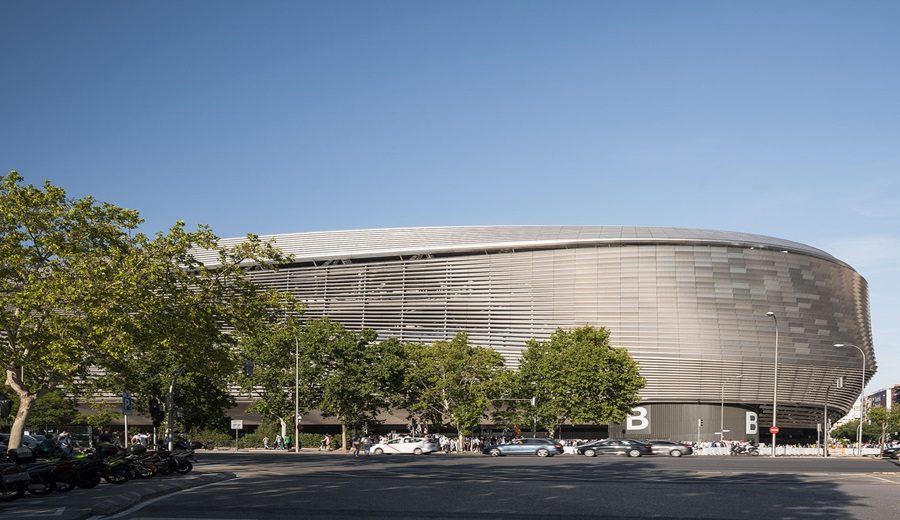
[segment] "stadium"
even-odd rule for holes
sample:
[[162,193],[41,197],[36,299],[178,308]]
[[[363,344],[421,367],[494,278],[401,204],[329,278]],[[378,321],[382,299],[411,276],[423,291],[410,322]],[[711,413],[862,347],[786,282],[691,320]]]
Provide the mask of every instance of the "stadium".
[[[587,324],[609,328],[613,346],[626,348],[638,363],[647,382],[633,416],[624,424],[601,425],[601,434],[642,439],[667,438],[679,440],[766,439],[772,420],[776,370],[779,442],[814,440],[826,409],[831,422],[848,413],[860,392],[861,351],[835,344],[855,345],[865,352],[867,381],[876,371],[865,279],[847,264],[821,250],[796,242],[754,234],[694,229],[604,226],[491,226],[382,229],[263,235],[295,260],[277,271],[255,270],[251,274],[256,284],[292,292],[308,306],[306,318],[327,316],[353,329],[374,328],[381,338],[395,337],[405,341],[433,342],[466,330],[474,344],[497,349],[514,368],[529,338],[547,339],[556,328],[573,328]],[[212,267],[216,260],[212,255],[200,259]],[[313,425],[322,418],[304,418],[304,424]],[[235,244],[242,239],[224,239],[222,245]],[[840,376],[845,383],[841,388],[834,384]]]

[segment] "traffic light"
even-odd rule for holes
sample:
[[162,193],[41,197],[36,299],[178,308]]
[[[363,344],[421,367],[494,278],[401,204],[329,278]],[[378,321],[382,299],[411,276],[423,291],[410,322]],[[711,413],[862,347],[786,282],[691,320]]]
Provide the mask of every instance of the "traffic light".
[[148,407],[152,422],[154,428],[159,428],[164,420],[164,414],[156,397],[152,397],[149,402]]
[[0,419],[5,419],[10,415],[12,407],[12,401],[7,399],[0,399]]
[[698,427],[702,427],[704,423],[703,420],[704,419],[698,419]]

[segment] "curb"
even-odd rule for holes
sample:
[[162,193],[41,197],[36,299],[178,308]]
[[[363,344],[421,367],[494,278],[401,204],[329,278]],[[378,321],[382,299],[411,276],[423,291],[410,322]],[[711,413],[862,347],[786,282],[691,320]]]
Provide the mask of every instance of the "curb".
[[140,491],[126,491],[112,499],[108,499],[97,503],[92,508],[90,512],[80,518],[89,518],[97,516],[106,516],[121,512],[143,501],[192,488],[236,478],[235,473],[230,472],[201,474],[191,478],[181,477],[149,483],[141,488]]

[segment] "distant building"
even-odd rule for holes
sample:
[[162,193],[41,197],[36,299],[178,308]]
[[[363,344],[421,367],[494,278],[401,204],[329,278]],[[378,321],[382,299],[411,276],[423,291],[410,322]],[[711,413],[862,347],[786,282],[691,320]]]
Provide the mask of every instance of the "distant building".
[[[822,250],[792,241],[744,233],[691,229],[611,226],[488,226],[335,231],[264,236],[295,260],[277,270],[258,269],[248,272],[258,286],[290,291],[307,306],[306,319],[327,316],[352,329],[372,328],[383,338],[432,343],[465,330],[473,344],[497,349],[510,367],[517,367],[528,339],[547,340],[557,327],[569,329],[588,324],[610,328],[612,346],[626,348],[639,364],[648,384],[640,393],[641,403],[626,423],[604,426],[613,437],[717,440],[723,428],[727,439],[769,438],[777,373],[777,421],[782,439],[815,437],[825,405],[832,420],[847,414],[859,396],[861,354],[854,348],[835,348],[835,343],[855,344],[866,353],[865,380],[871,379],[877,368],[871,332],[867,281],[852,267]],[[218,258],[211,251],[199,258],[213,268]],[[235,245],[243,239],[224,239],[221,245]],[[846,382],[840,389],[833,382],[841,376]]]

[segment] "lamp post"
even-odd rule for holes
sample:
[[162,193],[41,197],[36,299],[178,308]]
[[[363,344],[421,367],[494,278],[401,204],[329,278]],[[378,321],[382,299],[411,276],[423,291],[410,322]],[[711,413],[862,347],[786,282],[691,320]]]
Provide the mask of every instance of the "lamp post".
[[865,398],[864,394],[865,382],[866,355],[862,348],[853,344],[847,344],[837,343],[833,345],[838,348],[845,347],[852,347],[857,349],[860,353],[862,357],[861,387],[860,394],[860,416],[857,434],[857,443],[858,455],[862,457],[862,440],[863,422],[865,415]]
[[[180,365],[178,369],[173,374],[167,397],[167,404],[168,420],[167,424],[168,430],[168,450],[173,452],[174,438],[174,428],[173,424],[174,408],[174,389],[177,378],[184,374],[186,368],[185,365]],[[126,444],[128,441],[126,438]]]
[[[724,377],[721,384],[721,395],[720,418],[720,429],[719,433],[720,435],[720,441],[724,442],[724,434],[726,430],[724,428],[724,396],[725,382]],[[734,378],[740,380],[743,376],[742,374]]]
[[294,441],[294,449],[295,453],[299,453],[300,446],[299,431],[299,422],[300,418],[299,413],[299,339],[295,336],[295,409],[294,424],[295,428]]
[[[772,428],[777,428],[777,394],[778,372],[778,325],[777,318],[774,312],[769,311],[765,314],[773,319],[775,328],[775,353],[774,374],[773,397],[773,409]],[[776,457],[776,433],[772,433],[772,452],[771,457]]]

